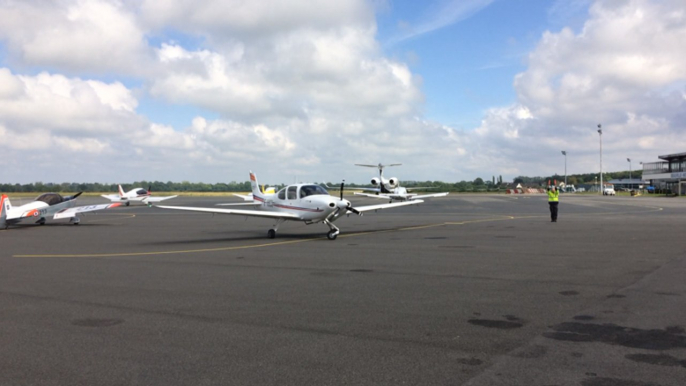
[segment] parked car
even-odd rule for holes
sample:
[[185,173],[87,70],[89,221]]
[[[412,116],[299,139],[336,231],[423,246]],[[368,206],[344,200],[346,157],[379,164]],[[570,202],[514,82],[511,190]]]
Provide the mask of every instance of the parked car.
[[615,196],[616,194],[614,187],[606,187],[603,192],[603,195],[610,195]]

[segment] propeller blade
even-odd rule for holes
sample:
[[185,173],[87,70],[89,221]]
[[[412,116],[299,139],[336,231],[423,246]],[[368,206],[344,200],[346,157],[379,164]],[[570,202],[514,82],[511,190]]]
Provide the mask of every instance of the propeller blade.
[[340,186],[340,197],[341,201],[343,199],[343,195],[344,185],[345,180],[343,180]]
[[66,201],[67,201],[75,199],[83,193],[84,192],[79,192],[76,194],[71,196],[67,196],[63,199]]

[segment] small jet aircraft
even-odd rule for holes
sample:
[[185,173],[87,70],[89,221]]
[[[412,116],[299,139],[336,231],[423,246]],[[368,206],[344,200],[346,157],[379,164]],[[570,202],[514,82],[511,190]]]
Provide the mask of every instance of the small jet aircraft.
[[354,208],[350,202],[343,198],[343,184],[341,184],[341,191],[340,198],[330,195],[325,188],[315,184],[303,183],[290,185],[274,193],[265,193],[260,191],[255,174],[250,171],[250,179],[252,190],[252,197],[255,202],[256,208],[252,210],[170,206],[158,206],[159,208],[178,210],[270,218],[276,221],[272,228],[267,233],[268,238],[275,238],[279,225],[287,220],[294,221],[301,221],[308,225],[321,222],[329,227],[328,239],[335,241],[341,230],[332,223],[342,216],[352,213],[362,215],[363,212],[422,203],[422,200],[415,200],[399,203],[363,206]]
[[356,166],[371,167],[378,168],[379,172],[379,177],[372,178],[371,183],[375,188],[353,188],[356,189],[370,191],[376,193],[370,193],[354,192],[354,194],[373,198],[388,199],[390,204],[394,201],[401,201],[401,202],[427,198],[448,196],[448,192],[435,193],[419,195],[413,193],[409,193],[409,190],[418,189],[427,189],[418,187],[412,188],[407,188],[399,186],[399,180],[395,176],[387,180],[383,177],[383,169],[386,167],[402,165],[400,164],[394,164],[384,165],[380,163],[378,165],[360,164],[355,164]]
[[80,192],[72,196],[68,196],[64,197],[57,193],[43,193],[32,202],[16,207],[12,206],[7,195],[0,195],[0,228],[6,228],[26,219],[37,219],[36,224],[44,225],[48,216],[53,216],[53,219],[69,219],[74,225],[78,225],[80,221],[76,214],[118,207],[121,203],[93,205],[74,207],[76,198],[83,192]]
[[177,197],[177,195],[172,196],[160,197],[151,197],[151,189],[146,190],[142,188],[135,188],[125,193],[120,185],[118,185],[118,194],[105,195],[101,195],[101,196],[110,200],[113,202],[118,202],[125,203],[126,206],[129,206],[131,202],[141,202],[147,205],[151,205],[151,203],[164,201],[173,198]]

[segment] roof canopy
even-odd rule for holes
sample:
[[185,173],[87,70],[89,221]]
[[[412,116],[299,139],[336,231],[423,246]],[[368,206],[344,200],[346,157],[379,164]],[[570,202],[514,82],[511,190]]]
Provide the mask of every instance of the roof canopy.
[[686,152],[682,152],[684,153],[678,153],[666,155],[661,155],[657,157],[660,159],[664,159],[662,160],[670,161],[676,159],[686,158]]

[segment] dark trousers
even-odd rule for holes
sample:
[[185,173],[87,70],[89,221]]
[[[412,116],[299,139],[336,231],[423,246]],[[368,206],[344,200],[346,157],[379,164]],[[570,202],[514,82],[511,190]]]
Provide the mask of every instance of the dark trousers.
[[551,221],[556,222],[558,215],[558,206],[559,202],[549,202],[550,211],[551,217]]

